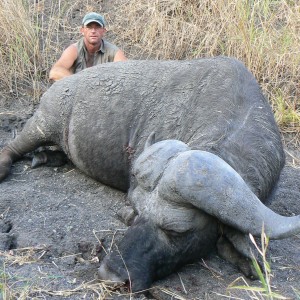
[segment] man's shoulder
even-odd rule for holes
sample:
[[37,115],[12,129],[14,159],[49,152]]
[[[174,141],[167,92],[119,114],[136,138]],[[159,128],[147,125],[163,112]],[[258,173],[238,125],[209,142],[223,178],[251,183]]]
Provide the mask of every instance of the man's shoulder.
[[80,39],[76,41],[77,42],[71,44],[69,47],[76,47],[77,49],[77,50],[83,47],[84,46],[84,42],[83,38],[80,38]]
[[117,46],[110,42],[104,39],[103,38],[103,43],[104,49],[109,49],[116,50],[116,51],[120,49],[117,47]]
[[73,56],[78,54],[78,48],[76,44],[77,43],[72,43],[74,44],[71,44],[64,50],[62,55],[71,55]]

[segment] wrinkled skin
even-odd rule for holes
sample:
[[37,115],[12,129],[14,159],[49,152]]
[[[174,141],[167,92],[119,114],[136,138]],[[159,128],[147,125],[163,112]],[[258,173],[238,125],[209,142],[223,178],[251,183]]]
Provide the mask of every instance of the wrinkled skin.
[[[300,231],[299,217],[288,218],[277,215],[262,204],[276,183],[284,163],[284,154],[278,129],[271,110],[252,74],[239,62],[230,58],[221,57],[189,61],[129,61],[121,63],[105,64],[90,68],[55,83],[42,97],[39,109],[27,123],[20,135],[3,149],[0,156],[0,182],[8,175],[13,162],[42,145],[58,145],[72,162],[86,174],[103,183],[124,191],[129,189],[129,197],[138,215],[119,246],[119,252],[112,252],[101,264],[99,274],[102,279],[129,282],[133,291],[138,291],[149,287],[153,280],[165,276],[180,266],[205,255],[216,247],[222,257],[238,265],[245,274],[252,277],[253,271],[249,265],[250,249],[248,234],[260,235],[262,222],[270,238],[283,238]],[[147,138],[155,130],[158,143],[146,142]],[[130,180],[131,169],[135,178]],[[44,156],[40,155],[42,161],[47,161]]]

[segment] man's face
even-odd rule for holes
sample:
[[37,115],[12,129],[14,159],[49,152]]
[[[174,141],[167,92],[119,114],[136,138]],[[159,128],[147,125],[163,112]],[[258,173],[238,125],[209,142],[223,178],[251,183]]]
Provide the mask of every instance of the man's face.
[[91,44],[92,45],[96,45],[100,43],[106,31],[106,28],[101,27],[98,23],[94,22],[92,22],[87,25],[81,28],[81,32],[83,35],[87,43]]

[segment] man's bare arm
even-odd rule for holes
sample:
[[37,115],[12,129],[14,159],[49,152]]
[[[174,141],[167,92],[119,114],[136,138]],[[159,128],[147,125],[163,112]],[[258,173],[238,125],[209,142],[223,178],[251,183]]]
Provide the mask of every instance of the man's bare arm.
[[49,73],[49,79],[55,81],[59,80],[65,77],[72,75],[73,73],[71,70],[71,68],[78,56],[78,52],[76,47],[74,43],[64,50],[64,51],[61,56],[55,64],[54,64]]
[[123,51],[122,50],[118,50],[115,55],[114,60],[114,62],[121,61],[126,61],[127,59]]

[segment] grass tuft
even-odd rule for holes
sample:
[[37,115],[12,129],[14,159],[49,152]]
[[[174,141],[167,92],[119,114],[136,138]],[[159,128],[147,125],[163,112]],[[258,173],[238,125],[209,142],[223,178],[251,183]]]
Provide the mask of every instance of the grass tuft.
[[[246,280],[242,277],[237,278],[234,282],[232,282],[228,288],[246,292],[247,296],[251,299],[266,299],[270,300],[277,299],[290,299],[278,293],[273,291],[273,288],[271,284],[272,275],[271,268],[270,264],[267,259],[267,251],[269,243],[269,239],[266,235],[263,227],[261,235],[261,247],[258,246],[253,236],[249,234],[251,242],[253,243],[261,258],[262,262],[262,267],[254,255],[252,261],[252,262],[259,279],[261,286],[250,286]],[[236,283],[243,281],[241,285]]]
[[[108,285],[98,280],[94,280],[89,282],[83,282],[76,285],[71,288],[57,289],[51,288],[51,287],[55,281],[66,280],[64,275],[48,274],[46,270],[42,271],[40,267],[41,259],[48,250],[44,247],[29,247],[27,248],[16,249],[4,252],[0,252],[0,257],[2,264],[0,267],[0,298],[4,300],[23,299],[44,299],[48,296],[53,297],[62,297],[66,298],[76,296],[76,299],[108,299],[114,296],[122,297],[122,294],[117,285]],[[24,266],[25,264],[36,270],[36,275],[32,277],[14,275],[14,270],[12,266],[18,267],[20,266]],[[17,270],[15,274],[20,274]]]

